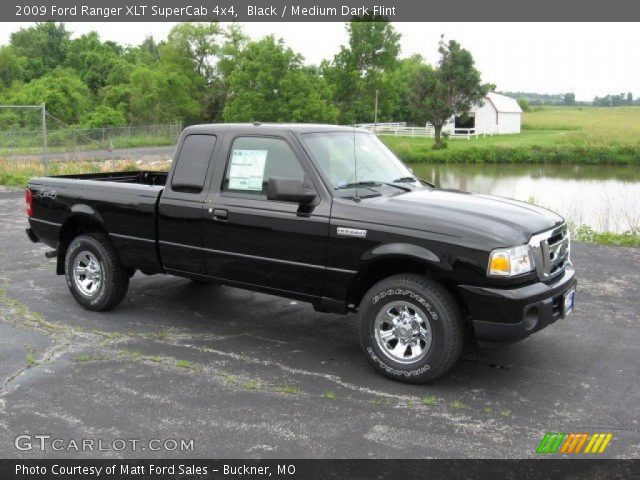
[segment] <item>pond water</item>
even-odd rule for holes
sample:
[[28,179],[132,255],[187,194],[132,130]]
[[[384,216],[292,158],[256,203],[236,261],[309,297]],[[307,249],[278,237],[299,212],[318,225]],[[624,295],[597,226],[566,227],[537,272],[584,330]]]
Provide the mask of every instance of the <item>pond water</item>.
[[598,231],[622,232],[640,228],[640,166],[617,167],[611,166],[544,165],[522,165],[486,164],[482,165],[456,164],[409,164],[416,175],[435,184],[439,187],[502,196],[536,204],[555,211],[577,226],[587,225]]

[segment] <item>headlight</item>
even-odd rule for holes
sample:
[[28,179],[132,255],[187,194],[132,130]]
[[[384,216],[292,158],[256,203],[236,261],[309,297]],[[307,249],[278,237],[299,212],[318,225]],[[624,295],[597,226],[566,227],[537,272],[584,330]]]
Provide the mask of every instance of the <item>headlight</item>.
[[492,251],[489,258],[488,273],[489,276],[515,276],[533,271],[535,267],[530,245],[523,245],[505,249],[497,249]]

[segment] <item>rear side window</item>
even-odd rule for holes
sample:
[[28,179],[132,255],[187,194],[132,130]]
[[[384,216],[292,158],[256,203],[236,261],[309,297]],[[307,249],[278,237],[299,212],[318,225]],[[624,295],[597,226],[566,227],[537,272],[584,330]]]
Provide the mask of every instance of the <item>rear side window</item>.
[[171,185],[172,190],[187,193],[200,193],[204,186],[206,173],[213,151],[215,145],[216,137],[212,135],[189,135],[184,139],[175,167]]

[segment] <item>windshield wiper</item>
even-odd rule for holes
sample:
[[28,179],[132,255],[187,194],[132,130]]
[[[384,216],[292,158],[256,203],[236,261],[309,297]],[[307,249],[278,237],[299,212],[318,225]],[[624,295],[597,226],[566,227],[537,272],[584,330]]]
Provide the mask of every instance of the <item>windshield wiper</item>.
[[370,190],[374,190],[369,187],[379,187],[383,185],[394,187],[401,190],[405,192],[410,192],[411,188],[403,186],[388,182],[372,181],[360,181],[358,182],[351,183],[337,187],[336,186],[336,190],[343,189],[361,187],[369,188]]
[[368,188],[370,190],[374,190],[370,187],[379,187],[383,185],[393,187],[401,190],[404,192],[409,192],[413,190],[409,187],[399,185],[395,183],[390,182],[372,181],[360,181],[343,185],[335,188],[336,190],[340,189],[344,189],[362,187]]
[[407,177],[402,177],[393,181],[395,183],[409,183],[420,182],[429,186],[429,187],[436,188],[436,186],[432,183],[421,178],[417,177],[409,176],[405,176]]
[[371,181],[357,181],[359,182],[355,182],[342,185],[335,187],[335,190],[347,189],[351,188],[362,187],[374,187],[381,186],[381,182]]
[[406,176],[404,177],[403,177],[393,180],[393,183],[413,183],[419,180],[415,177],[411,176]]

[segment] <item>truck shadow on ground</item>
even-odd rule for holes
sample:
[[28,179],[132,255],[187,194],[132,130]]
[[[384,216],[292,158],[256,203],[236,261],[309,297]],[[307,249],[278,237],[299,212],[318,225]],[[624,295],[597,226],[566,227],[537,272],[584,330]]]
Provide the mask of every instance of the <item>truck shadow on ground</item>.
[[[394,392],[421,393],[432,391],[455,392],[463,385],[469,390],[514,388],[532,379],[526,373],[537,371],[536,362],[531,362],[532,350],[529,339],[520,343],[492,348],[479,348],[468,342],[460,359],[448,375],[438,381],[425,385],[408,385],[381,378],[361,354],[357,334],[357,315],[317,314],[310,305],[224,286],[195,284],[187,280],[162,277],[148,279],[135,277],[128,297],[122,305],[110,314],[136,319],[136,324],[168,330],[195,345],[229,353],[238,353],[254,359],[266,360],[326,375],[336,376],[359,385],[370,385]],[[544,345],[546,355],[556,356],[557,342]]]

